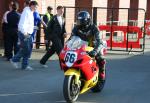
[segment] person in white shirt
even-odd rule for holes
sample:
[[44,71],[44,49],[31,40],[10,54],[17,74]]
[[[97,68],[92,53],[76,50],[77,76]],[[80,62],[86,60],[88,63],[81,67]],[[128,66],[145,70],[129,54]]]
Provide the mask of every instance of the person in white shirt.
[[29,8],[28,6],[24,8],[23,12],[22,12],[18,27],[19,31],[18,35],[19,39],[20,50],[19,51],[12,59],[11,62],[15,67],[15,68],[19,68],[18,64],[21,58],[22,58],[22,64],[21,69],[24,70],[33,70],[33,68],[29,66],[29,62],[30,52],[32,48],[32,41],[31,34],[33,33],[34,27],[34,20],[33,13],[36,9],[38,4],[36,1],[31,1],[29,5]]

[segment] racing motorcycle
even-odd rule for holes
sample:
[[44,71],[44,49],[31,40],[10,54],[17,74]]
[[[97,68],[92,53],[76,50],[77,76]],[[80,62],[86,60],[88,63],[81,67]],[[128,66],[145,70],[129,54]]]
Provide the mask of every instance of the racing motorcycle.
[[[90,57],[87,53],[94,49],[92,48],[94,47],[89,47],[87,42],[82,40],[77,36],[72,36],[70,40],[68,41],[63,49],[59,55],[61,68],[64,72],[65,78],[64,76],[63,93],[64,97],[66,101],[66,102],[71,103],[76,101],[80,93],[81,94],[82,94],[89,90],[90,90],[93,92],[100,92],[103,88],[105,83],[106,75],[106,71],[105,67],[106,61],[104,60],[101,61],[101,63],[97,63],[95,58]],[[106,50],[106,46],[103,46],[103,48],[101,48],[101,55],[105,55],[104,54]],[[103,71],[100,69],[103,68]]]

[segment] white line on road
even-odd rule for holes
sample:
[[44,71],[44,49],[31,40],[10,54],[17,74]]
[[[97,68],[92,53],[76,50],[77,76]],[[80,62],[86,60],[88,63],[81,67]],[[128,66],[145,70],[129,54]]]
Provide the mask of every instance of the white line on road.
[[[98,103],[96,102],[82,102],[76,101],[76,103]],[[56,101],[56,103],[66,103],[66,101]]]
[[12,96],[25,95],[30,95],[39,94],[52,93],[49,91],[44,91],[42,92],[35,92],[23,93],[12,93],[4,94],[0,94],[0,97]]

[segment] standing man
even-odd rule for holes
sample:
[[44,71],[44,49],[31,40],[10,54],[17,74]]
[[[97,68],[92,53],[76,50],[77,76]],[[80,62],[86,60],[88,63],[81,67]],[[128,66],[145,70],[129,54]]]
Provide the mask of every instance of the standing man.
[[21,16],[18,27],[19,28],[19,32],[18,35],[20,43],[20,47],[19,51],[12,59],[11,63],[17,68],[19,68],[18,65],[18,63],[22,57],[22,67],[20,67],[24,70],[33,70],[33,68],[29,66],[29,62],[30,52],[32,48],[32,41],[31,34],[33,33],[34,27],[34,20],[33,13],[36,9],[38,4],[36,1],[31,1],[29,5],[29,7],[25,7],[21,15]]
[[[31,33],[32,47],[33,49],[33,44],[35,41],[35,37],[37,33],[37,30],[40,28],[38,26],[41,22],[46,29],[47,26],[43,20],[41,18],[37,10],[36,9],[33,13],[34,21],[34,29],[32,35]],[[30,2],[32,1],[30,0],[26,0],[24,3],[25,8],[26,7],[29,7]],[[30,51],[30,57],[32,53],[32,48]]]
[[25,0],[24,5],[24,7],[29,7],[30,1],[32,0]]
[[47,67],[47,65],[45,65],[45,64],[50,57],[56,52],[58,56],[59,56],[59,55],[61,51],[64,46],[64,38],[68,37],[67,36],[65,26],[65,22],[63,16],[64,10],[63,6],[58,6],[57,9],[57,14],[53,16],[53,17],[48,24],[47,31],[47,35],[49,35],[51,42],[52,40],[52,45],[51,47],[42,58],[40,61],[40,63],[44,66],[42,67]]
[[7,34],[7,30],[8,28],[7,23],[8,25],[7,18],[7,14],[12,10],[12,6],[14,2],[12,0],[9,5],[9,11],[6,11],[3,16],[2,21],[2,29],[4,42],[4,57],[6,57],[7,61],[8,59],[7,60],[8,55],[7,52],[8,54],[8,49],[7,48],[8,46],[7,45],[8,43],[6,39],[8,37]]
[[[33,43],[35,42],[35,38],[37,33],[37,31],[39,28],[40,22],[44,27],[45,29],[47,26],[45,23],[41,18],[38,12],[36,11],[35,10],[33,14],[34,20],[34,29],[32,35],[31,33],[32,45],[32,49],[33,47]],[[32,51],[32,50],[31,48],[30,55],[31,57]]]
[[10,11],[7,15],[7,19],[8,25],[7,23],[8,27],[6,35],[7,34],[6,42],[7,40],[7,60],[9,61],[13,56],[13,50],[14,52],[14,56],[18,51],[19,49],[17,44],[18,40],[18,24],[20,19],[20,15],[17,11],[19,7],[19,4],[16,2],[15,1],[12,5],[12,11]]
[[34,42],[35,36],[36,34],[38,29],[39,29],[38,25],[41,23],[44,27],[45,28],[47,28],[47,26],[45,22],[41,19],[40,14],[36,11],[35,10],[33,14],[34,18],[34,30],[32,34],[32,38]]
[[[48,6],[47,8],[47,12],[43,17],[43,22],[44,20],[45,24],[49,24],[48,23],[52,18],[53,17],[52,10],[53,10],[51,6]],[[44,36],[46,49],[48,51],[50,44],[50,39],[46,33],[46,28],[44,28],[44,33],[45,35]]]

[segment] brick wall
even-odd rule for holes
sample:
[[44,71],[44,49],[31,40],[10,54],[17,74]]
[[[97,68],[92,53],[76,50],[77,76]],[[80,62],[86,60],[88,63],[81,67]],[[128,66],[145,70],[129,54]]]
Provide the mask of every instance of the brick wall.
[[[55,8],[59,5],[68,6],[76,7],[74,6],[83,7],[110,7],[112,6],[112,2],[114,2],[115,7],[121,7],[121,8],[125,7],[138,8],[136,7],[147,9],[147,13],[146,18],[149,19],[150,19],[150,2],[149,2],[150,0],[37,0],[39,5],[38,11],[42,14],[46,13],[47,6],[52,6],[53,8],[53,14],[57,13]],[[75,9],[67,9],[66,12],[67,12],[66,17],[66,24],[67,32],[70,33],[71,33],[71,30],[74,23],[76,14],[74,13],[76,12]],[[98,10],[97,16],[98,20],[98,22],[106,21],[109,20],[109,14],[107,10]],[[0,5],[0,21],[2,18],[2,16],[4,12],[8,9],[8,3],[12,0],[1,0]],[[121,11],[116,11],[118,16],[115,17],[115,20],[123,20],[127,19],[128,16],[126,15],[127,13],[127,11],[119,10]],[[137,13],[131,13],[130,19],[135,19],[139,20],[142,19],[144,14],[141,15],[136,12]],[[21,6],[21,7],[20,11],[22,11],[23,5],[24,0],[17,0]],[[2,39],[2,34],[0,29],[0,39]],[[89,11],[92,15],[92,11],[90,10]],[[135,17],[136,16],[138,17]]]
[[[107,10],[107,21],[111,21],[113,19],[113,21],[118,21],[119,11],[118,9],[114,9],[113,12],[113,18],[112,16],[112,10]],[[107,7],[112,8],[119,8],[119,4],[120,0],[108,0],[108,2]]]
[[150,20],[150,0],[148,0],[147,3],[147,4],[146,11],[147,9],[146,15],[146,19]]
[[[128,10],[119,10],[119,21],[121,21],[121,25],[126,26],[127,26],[128,22],[127,24],[128,15],[126,14],[128,14]],[[130,5],[130,0],[125,0],[127,1],[123,0],[120,0],[119,7],[120,8],[129,8],[130,7],[129,3]]]
[[[106,10],[102,9],[98,9],[97,12],[97,18],[98,18],[97,22],[99,25],[100,21],[102,24],[102,21],[104,25],[107,19],[107,10],[105,9]],[[107,2],[109,1],[105,0],[100,0],[96,1],[98,0],[93,0],[93,7],[107,7]]]
[[58,5],[67,6],[75,6],[75,0],[37,0],[39,5],[38,10],[39,12],[43,14],[46,13],[47,6],[51,6],[53,9],[53,14],[56,14],[56,8]]
[[91,10],[93,3],[93,1],[91,0],[76,0],[75,5],[78,7],[85,7],[87,8],[82,8],[79,10],[85,10],[88,11],[92,16],[92,8]]
[[3,42],[2,44],[3,36],[1,28],[2,28],[1,25],[2,27],[1,23],[3,16],[3,15],[7,9],[8,7],[7,5],[6,7],[6,2],[3,0],[1,0],[0,3],[0,46],[2,46]]

